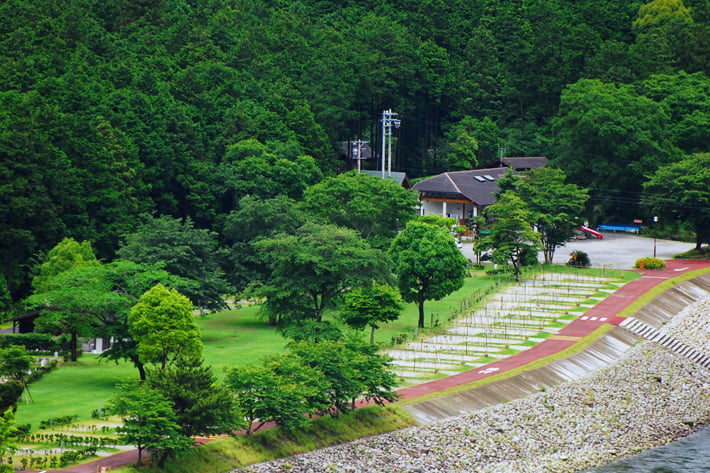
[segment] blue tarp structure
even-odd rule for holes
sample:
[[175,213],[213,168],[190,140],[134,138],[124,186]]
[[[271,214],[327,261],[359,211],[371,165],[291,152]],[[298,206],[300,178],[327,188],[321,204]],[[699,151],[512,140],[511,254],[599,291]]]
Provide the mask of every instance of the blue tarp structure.
[[626,232],[639,233],[640,225],[630,224],[626,224],[609,223],[605,224],[597,226],[597,231],[621,231]]

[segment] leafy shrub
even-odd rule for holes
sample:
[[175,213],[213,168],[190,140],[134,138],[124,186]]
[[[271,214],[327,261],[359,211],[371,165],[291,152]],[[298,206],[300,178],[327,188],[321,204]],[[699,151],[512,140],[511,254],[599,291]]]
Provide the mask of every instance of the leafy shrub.
[[17,431],[17,436],[18,438],[22,438],[28,435],[31,429],[31,424],[29,423],[25,423],[27,424],[19,424],[15,425],[16,433]]
[[64,336],[56,337],[47,334],[33,333],[27,333],[23,334],[4,334],[0,336],[0,348],[6,348],[13,345],[22,346],[29,351],[37,351],[51,354],[55,352],[67,352],[69,348],[69,336]]
[[576,267],[587,267],[591,266],[591,262],[587,253],[582,251],[573,251],[570,255],[570,257],[566,265]]
[[520,257],[520,262],[521,266],[534,266],[539,264],[538,257],[538,253],[537,249],[529,247],[524,247],[521,252]]
[[514,270],[513,266],[507,265],[503,265],[499,264],[496,266],[488,266],[485,271],[487,275],[508,274],[513,274]]
[[62,416],[58,417],[48,420],[44,420],[40,422],[39,427],[41,429],[45,429],[58,426],[70,425],[78,419],[78,415],[68,415],[66,416]]
[[20,382],[12,380],[9,380],[0,384],[0,412],[5,412],[8,408],[16,406],[17,403],[24,389],[24,388]]
[[650,257],[646,257],[639,259],[635,262],[634,268],[654,269],[666,269],[666,262],[658,258]]

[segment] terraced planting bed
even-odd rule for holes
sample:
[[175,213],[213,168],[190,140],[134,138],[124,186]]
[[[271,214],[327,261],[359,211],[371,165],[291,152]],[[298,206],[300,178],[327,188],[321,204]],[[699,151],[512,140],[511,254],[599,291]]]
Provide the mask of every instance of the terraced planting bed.
[[393,369],[404,385],[416,384],[465,371],[526,350],[556,333],[623,285],[617,277],[591,276],[580,273],[541,273],[504,289],[469,308],[464,308],[452,317],[449,324],[438,333],[386,351],[393,359]]

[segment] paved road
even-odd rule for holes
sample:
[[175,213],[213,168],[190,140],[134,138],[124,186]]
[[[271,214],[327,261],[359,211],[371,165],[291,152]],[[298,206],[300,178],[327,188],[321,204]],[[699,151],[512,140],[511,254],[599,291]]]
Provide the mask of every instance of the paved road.
[[[557,264],[564,264],[568,261],[570,253],[575,250],[583,251],[589,255],[592,267],[622,269],[631,269],[637,259],[654,255],[654,239],[626,233],[619,233],[605,232],[603,240],[595,239],[577,240],[568,242],[565,246],[557,249],[554,256],[553,262]],[[672,259],[674,255],[693,249],[695,244],[674,241],[655,239],[656,257],[666,260]],[[464,243],[462,251],[467,258],[474,259],[471,243]],[[544,260],[541,253],[538,260]]]

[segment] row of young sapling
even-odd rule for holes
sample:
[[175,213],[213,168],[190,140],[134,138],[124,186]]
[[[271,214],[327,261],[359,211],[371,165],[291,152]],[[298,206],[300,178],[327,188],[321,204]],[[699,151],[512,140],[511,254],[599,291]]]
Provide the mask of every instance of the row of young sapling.
[[441,374],[448,375],[461,371],[462,366],[469,368],[483,365],[495,359],[511,355],[538,343],[570,322],[585,310],[584,305],[593,306],[596,301],[586,304],[590,299],[602,299],[605,295],[598,295],[599,288],[612,283],[611,277],[591,277],[573,272],[569,273],[541,273],[490,297],[490,291],[478,291],[463,299],[458,308],[452,309],[449,315],[450,328],[437,335],[410,343],[404,347],[390,351],[396,371],[403,380],[410,379],[413,383],[418,378]]
[[[116,437],[107,436],[113,432],[114,428],[107,425],[99,427],[92,424],[84,429],[92,435],[81,435],[58,432],[40,432],[23,435],[16,440],[25,446],[15,451],[15,465],[20,467],[24,470],[28,469],[62,468],[95,456],[99,450],[120,448]],[[57,429],[68,428],[77,418],[76,414],[51,418],[40,422],[39,429]],[[81,429],[81,426],[71,426],[72,430]],[[8,462],[12,463],[13,458],[9,458]],[[104,436],[97,435],[100,431]]]
[[[74,464],[95,456],[97,452],[97,448],[92,446],[88,446],[67,450],[60,449],[43,451],[38,454],[30,450],[19,457],[18,463],[23,470],[43,470],[47,468],[53,469],[66,467],[71,464]],[[10,456],[7,463],[13,464],[14,459]]]

